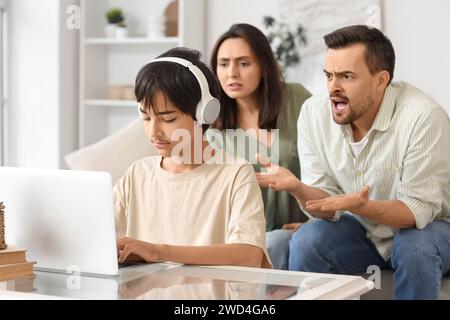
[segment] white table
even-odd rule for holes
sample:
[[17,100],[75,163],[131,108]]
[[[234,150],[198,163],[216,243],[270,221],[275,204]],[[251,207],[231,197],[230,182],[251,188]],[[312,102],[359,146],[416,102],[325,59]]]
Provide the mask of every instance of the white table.
[[[50,298],[101,299],[135,299],[220,300],[236,299],[243,300],[278,299],[312,300],[317,299],[356,299],[373,288],[373,283],[359,276],[354,276],[298,272],[229,266],[191,266],[168,263],[159,263],[137,266],[121,269],[118,277],[92,277],[36,271],[36,277],[32,279],[25,279],[0,283],[0,299],[18,298],[23,299],[33,298],[38,299]],[[296,292],[290,291],[294,288]]]

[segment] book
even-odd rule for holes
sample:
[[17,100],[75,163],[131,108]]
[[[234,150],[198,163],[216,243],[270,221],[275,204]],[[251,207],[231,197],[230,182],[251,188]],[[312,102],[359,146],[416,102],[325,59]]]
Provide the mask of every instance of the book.
[[20,248],[12,245],[8,245],[7,249],[0,250],[0,265],[8,264],[21,263],[26,261],[25,252],[26,254],[26,249]]
[[32,292],[37,290],[34,287],[34,283],[35,277],[34,275],[29,277],[23,278],[19,278],[19,279],[7,281],[8,285],[8,290],[11,290],[25,292]]
[[8,264],[0,265],[0,281],[15,279],[30,277],[34,277],[33,265],[37,262],[22,262],[20,263]]
[[29,277],[0,281],[0,291],[4,290],[8,290],[24,292],[32,292],[37,290],[34,288],[34,284],[35,276],[31,276]]

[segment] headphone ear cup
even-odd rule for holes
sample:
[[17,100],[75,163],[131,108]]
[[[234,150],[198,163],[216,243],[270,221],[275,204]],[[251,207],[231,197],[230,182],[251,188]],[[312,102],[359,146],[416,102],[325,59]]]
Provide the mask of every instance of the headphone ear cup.
[[218,99],[211,97],[206,101],[204,103],[200,102],[199,106],[197,109],[197,121],[201,123],[202,124],[211,124],[216,121],[219,115],[220,111],[220,103]]
[[137,110],[139,118],[142,118],[143,116],[141,110],[141,105],[139,102],[137,105]]
[[[171,62],[180,64],[187,68],[196,78],[199,84],[201,92],[201,99],[197,107],[195,114],[198,123],[203,124],[211,124],[216,121],[219,115],[220,111],[220,104],[219,100],[210,95],[209,89],[208,82],[204,74],[199,67],[194,64],[190,61],[181,58],[175,57],[162,57],[153,60],[149,63],[162,62]],[[141,112],[140,114],[141,118],[142,116]]]

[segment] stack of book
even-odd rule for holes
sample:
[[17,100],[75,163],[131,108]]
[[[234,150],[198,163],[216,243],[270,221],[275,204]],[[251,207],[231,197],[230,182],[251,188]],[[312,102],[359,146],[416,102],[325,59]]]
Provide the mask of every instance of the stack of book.
[[0,250],[5,249],[6,249],[5,236],[4,215],[4,211],[5,207],[4,208],[3,202],[0,202]]
[[20,248],[15,246],[9,245],[6,249],[0,250],[0,281],[8,280],[34,277],[33,264],[34,266],[35,262],[26,261],[26,249]]
[[35,262],[28,262],[26,259],[26,249],[21,248],[14,246],[8,246],[5,242],[4,208],[5,208],[2,202],[0,202],[0,282],[7,280],[27,278],[34,277],[33,264],[34,266]]

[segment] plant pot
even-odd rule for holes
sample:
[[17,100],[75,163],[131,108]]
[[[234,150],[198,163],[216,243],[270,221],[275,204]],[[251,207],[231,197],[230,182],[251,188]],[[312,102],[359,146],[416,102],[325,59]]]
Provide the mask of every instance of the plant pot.
[[117,25],[115,24],[106,24],[104,28],[105,37],[110,38],[115,38],[116,36],[116,29],[118,29]]
[[115,37],[120,39],[127,38],[128,34],[128,32],[127,28],[121,27],[117,27],[115,31]]

